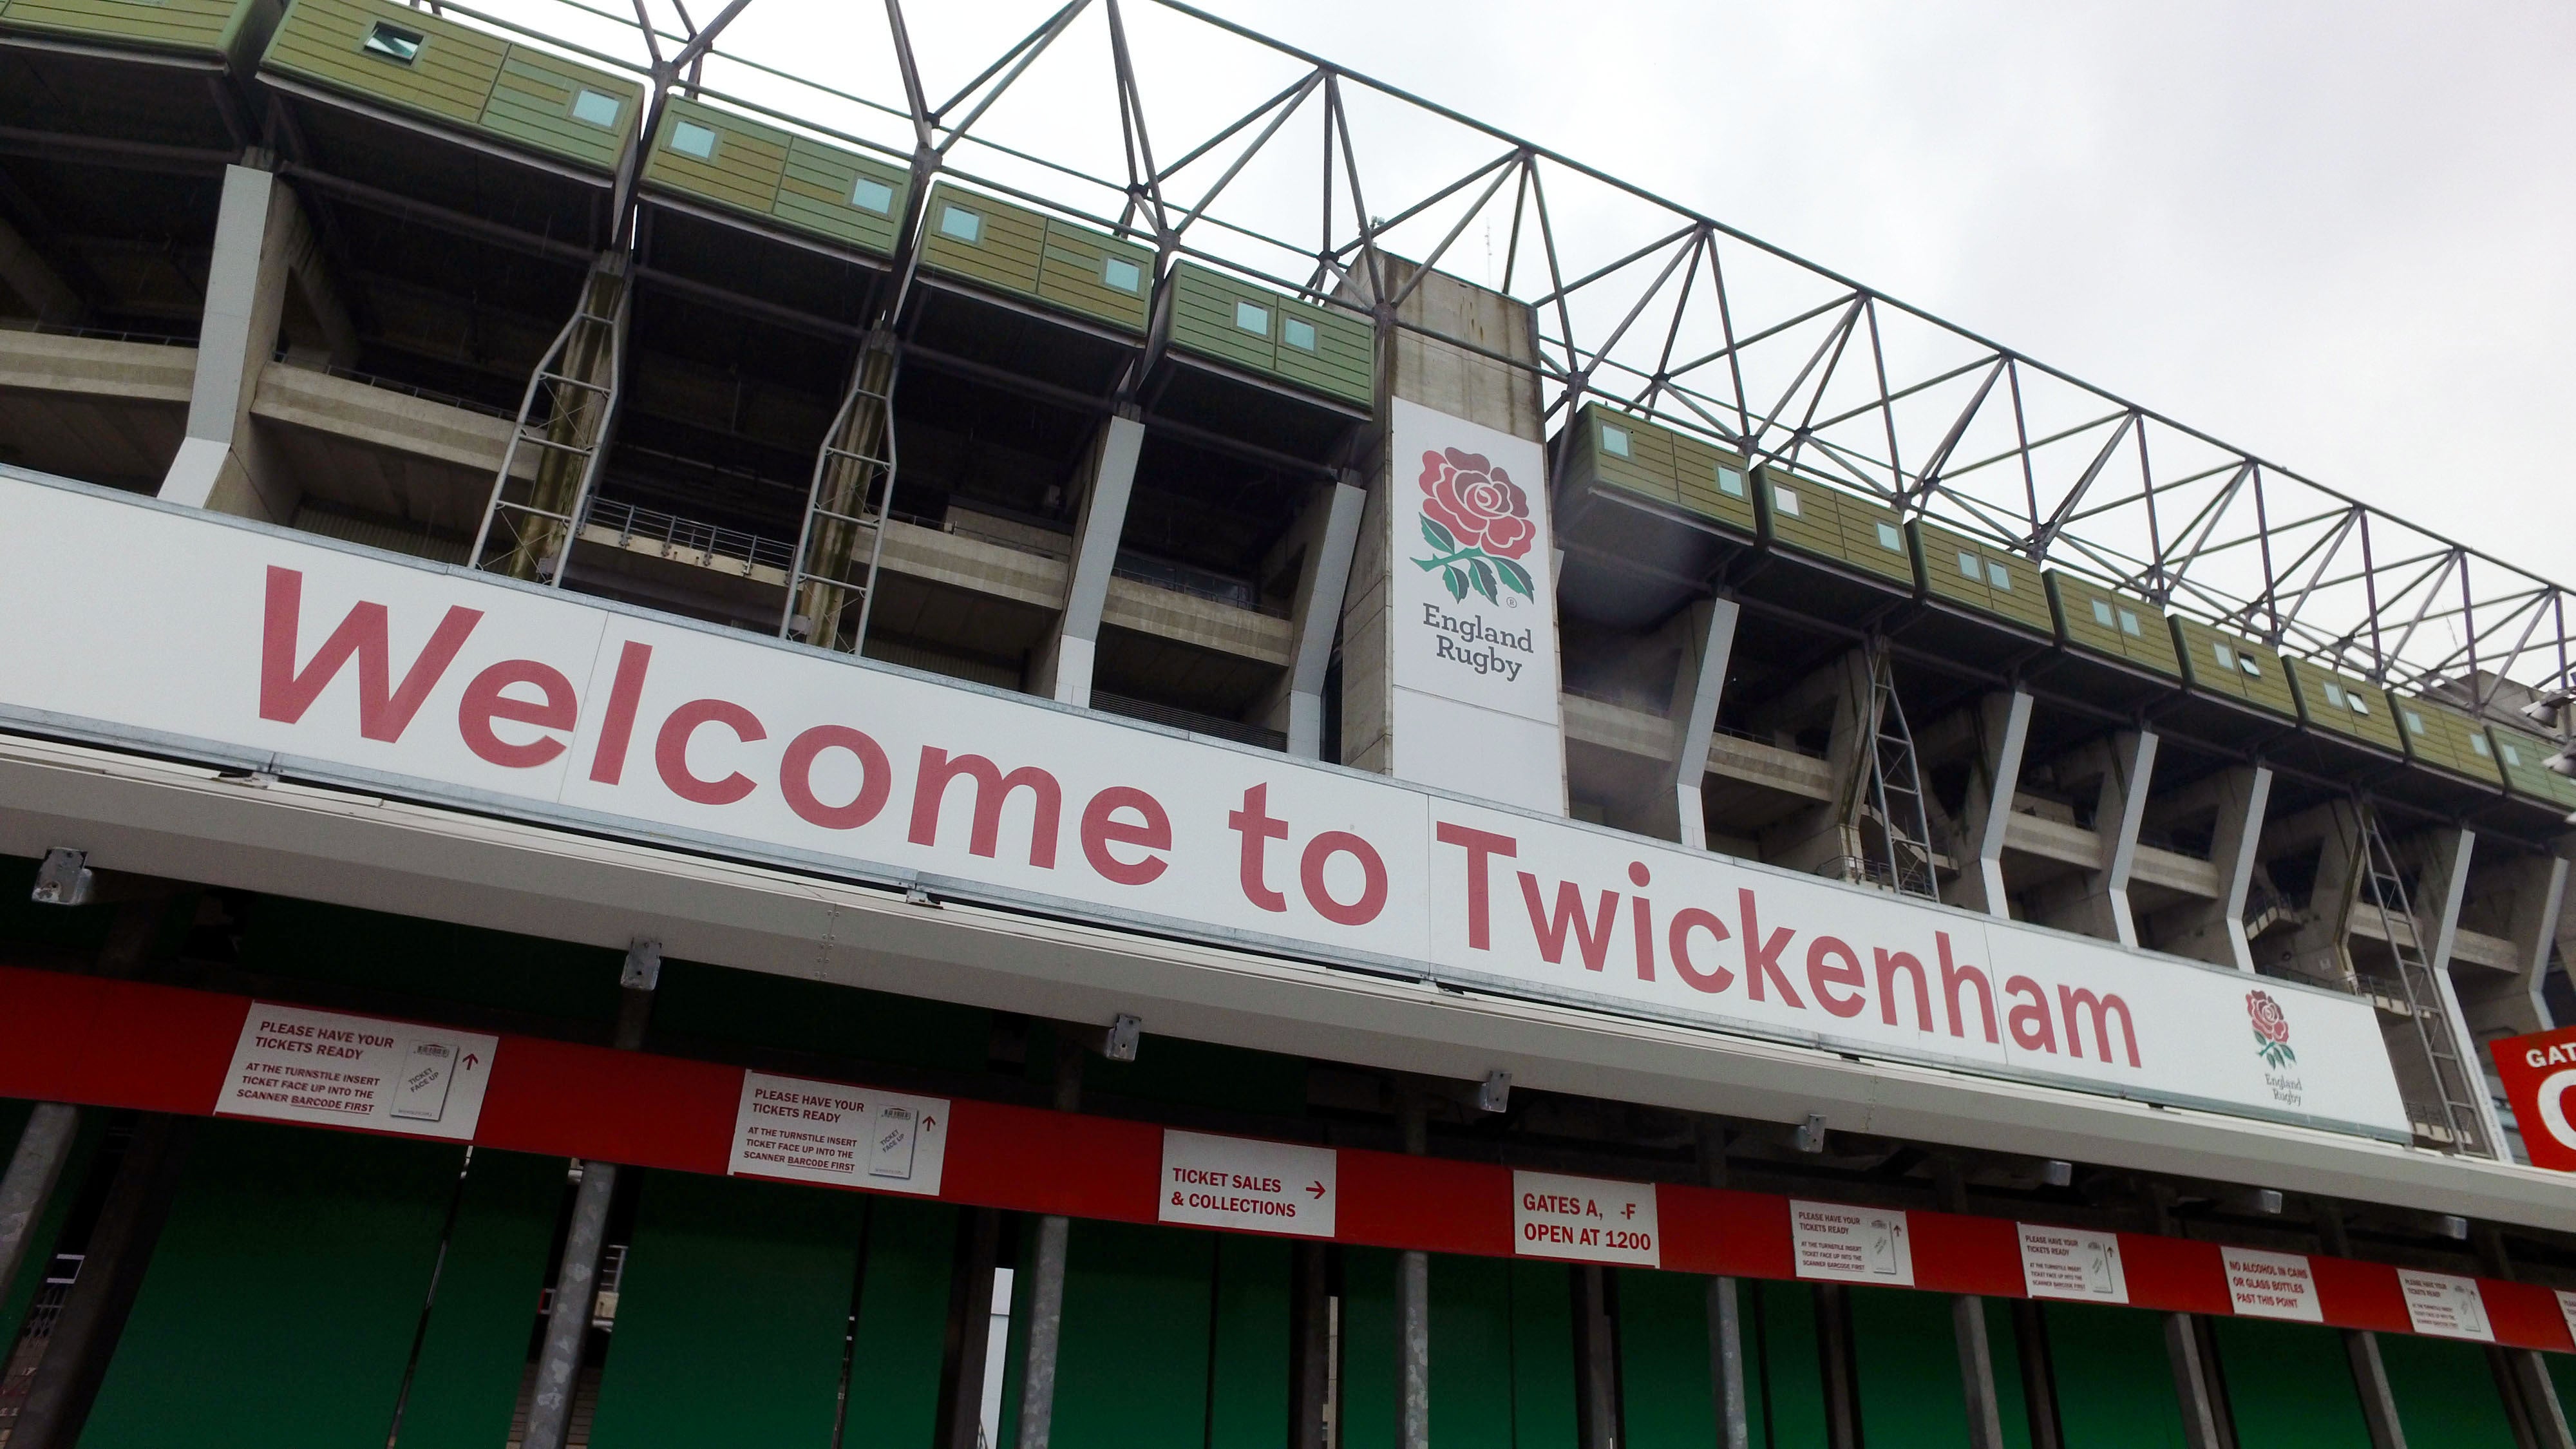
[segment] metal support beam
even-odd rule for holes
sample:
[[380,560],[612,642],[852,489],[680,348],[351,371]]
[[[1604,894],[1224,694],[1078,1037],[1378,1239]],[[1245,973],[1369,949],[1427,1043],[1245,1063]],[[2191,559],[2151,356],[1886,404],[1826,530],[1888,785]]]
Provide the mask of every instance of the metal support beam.
[[[1975,1295],[1955,1295],[1951,1304],[1955,1348],[1958,1356],[1969,1449],[2004,1449],[2001,1414],[1993,1370],[1991,1345],[1983,1299]],[[1964,1177],[1957,1159],[1944,1155],[1934,1159],[1934,1174],[1943,1210],[1964,1215],[1968,1209]]]
[[[1738,1281],[1730,1277],[1712,1277],[1707,1284],[1707,1308],[1713,1405],[1722,1449],[1749,1449],[1749,1417],[1747,1404],[1742,1315]],[[1711,1188],[1726,1187],[1726,1129],[1714,1120],[1702,1118],[1697,1126],[1702,1183]]]
[[1144,435],[1143,423],[1132,408],[1123,408],[1106,422],[1092,450],[1065,602],[1050,649],[1040,660],[1039,692],[1063,704],[1089,707],[1098,632],[1115,564]]
[[2165,1314],[2164,1333],[2187,1449],[2228,1449],[2228,1440],[2222,1436],[2218,1410],[2210,1386],[2208,1364],[2204,1361],[2202,1340],[2192,1315],[2186,1313]]
[[1320,759],[1324,720],[1322,692],[1338,632],[1367,493],[1355,473],[1346,473],[1341,481],[1330,485],[1322,505],[1324,512],[1321,528],[1309,547],[1300,577],[1294,615],[1295,644],[1289,671],[1287,751],[1300,759]]
[[2150,730],[2122,734],[2115,743],[2113,769],[2105,775],[2095,821],[2104,834],[2104,866],[2096,888],[2107,910],[2111,936],[2125,946],[2139,944],[2129,896],[2129,884],[2150,787],[2158,737]]
[[[563,1449],[571,1420],[582,1353],[595,1310],[598,1263],[618,1175],[616,1164],[585,1160],[550,1304],[523,1443],[525,1449]],[[622,994],[612,1045],[620,1050],[637,1051],[645,1044],[660,967],[660,944],[638,940],[630,946],[621,976]]]
[[1665,794],[1673,816],[1673,838],[1690,850],[1707,849],[1705,807],[1702,796],[1713,737],[1740,611],[1735,601],[1720,596],[1695,606],[1683,667],[1677,674],[1674,705],[1669,715],[1675,724],[1677,747]]
[[[2347,1329],[2342,1332],[2353,1377],[2373,1449],[2405,1449],[2405,1437],[2374,1333],[2367,1330]],[[2321,1201],[2316,1204],[2317,1231],[2322,1245],[2328,1253],[2338,1257],[2350,1257],[2351,1251],[2340,1202]]]
[[[1395,1449],[1430,1449],[1429,1403],[1430,1341],[1427,1293],[1428,1257],[1422,1250],[1408,1250],[1399,1255],[1397,1291],[1398,1419]],[[1402,1092],[1399,1108],[1404,1152],[1418,1156],[1427,1153],[1427,1104],[1420,1089],[1408,1086]]]
[[1958,879],[1956,903],[2000,919],[2010,917],[2001,857],[2019,783],[2034,701],[2029,693],[2017,689],[2005,694],[1988,695],[1980,704],[1981,778],[1972,780],[1963,814],[1968,858]]
[[[1049,1449],[1061,1335],[1064,1279],[1069,1238],[1069,1219],[1060,1215],[1047,1215],[1037,1221],[1026,1295],[1027,1319],[1023,1336],[1015,1449]],[[1056,1110],[1069,1113],[1079,1108],[1084,1051],[1070,1033],[1059,1030],[1053,1104]]]

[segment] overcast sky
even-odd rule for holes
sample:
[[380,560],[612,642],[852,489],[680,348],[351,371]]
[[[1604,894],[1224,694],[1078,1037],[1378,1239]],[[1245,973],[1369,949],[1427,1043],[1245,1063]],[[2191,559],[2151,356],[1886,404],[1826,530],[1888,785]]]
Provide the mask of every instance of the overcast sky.
[[2576,8],[2563,4],[2158,3],[2154,4],[1538,3],[1534,0],[1212,0],[1211,10],[1594,164],[2331,485],[2568,584],[2576,576],[2576,122]]

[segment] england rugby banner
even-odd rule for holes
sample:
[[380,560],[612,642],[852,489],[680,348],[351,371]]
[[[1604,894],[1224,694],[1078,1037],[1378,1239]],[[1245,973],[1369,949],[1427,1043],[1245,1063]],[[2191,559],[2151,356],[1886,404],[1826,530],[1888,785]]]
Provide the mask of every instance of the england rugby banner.
[[2369,1002],[1704,853],[798,646],[101,490],[0,477],[0,719],[16,728],[331,783],[1092,920],[1781,1041],[2402,1139],[2408,1123]]

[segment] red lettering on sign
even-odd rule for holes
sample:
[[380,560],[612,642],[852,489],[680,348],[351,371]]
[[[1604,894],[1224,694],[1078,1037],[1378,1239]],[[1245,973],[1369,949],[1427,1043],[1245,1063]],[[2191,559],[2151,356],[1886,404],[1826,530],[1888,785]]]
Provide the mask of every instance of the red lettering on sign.
[[1026,788],[1032,800],[1031,866],[1043,869],[1054,868],[1060,825],[1063,789],[1053,775],[1035,766],[1022,766],[1005,775],[993,761],[977,754],[951,757],[945,749],[926,746],[921,751],[909,835],[911,844],[934,846],[943,802],[949,784],[962,775],[972,781],[975,789],[968,853],[988,858],[997,857],[1002,809],[1010,793]]
[[271,565],[267,569],[262,638],[259,715],[262,719],[295,724],[353,656],[357,662],[360,735],[369,740],[397,742],[482,617],[482,611],[451,605],[397,688],[392,685],[387,606],[365,601],[355,604],[300,672],[295,665],[301,612],[302,572]]
[[1435,837],[1440,843],[1459,846],[1466,850],[1467,933],[1469,949],[1484,950],[1491,948],[1490,918],[1489,860],[1493,857],[1515,858],[1517,847],[1515,838],[1444,821],[1435,823]]
[[[494,721],[503,720],[564,732],[575,728],[579,714],[572,685],[561,672],[534,660],[507,660],[483,670],[467,685],[459,706],[459,730],[470,751],[488,762],[509,768],[530,768],[546,764],[564,753],[567,747],[561,740],[544,737],[517,745],[501,740],[492,728]],[[543,696],[541,701],[514,699],[501,692],[512,684],[534,685]]]
[[1604,890],[1591,920],[1584,918],[1581,888],[1571,881],[1559,881],[1553,915],[1542,901],[1537,878],[1529,872],[1517,873],[1527,912],[1543,959],[1551,964],[1561,964],[1569,929],[1575,938],[1585,970],[1602,971],[1620,893]]
[[1267,813],[1267,784],[1246,788],[1240,808],[1228,814],[1228,826],[1241,836],[1239,879],[1245,898],[1261,910],[1285,913],[1288,904],[1284,893],[1271,889],[1266,882],[1265,862],[1267,841],[1287,839],[1289,832],[1286,822]]
[[719,722],[733,731],[741,741],[754,742],[766,738],[766,729],[748,709],[725,700],[699,699],[680,705],[665,721],[656,738],[655,761],[660,778],[676,796],[704,805],[727,805],[747,797],[756,787],[751,778],[737,771],[711,781],[691,774],[686,757],[690,739],[698,726]]
[[[1169,850],[1172,844],[1171,824],[1166,810],[1152,795],[1138,788],[1110,787],[1097,793],[1085,808],[1079,833],[1086,860],[1102,878],[1121,885],[1145,885],[1164,875],[1169,862],[1151,854],[1133,862],[1122,861],[1111,852],[1112,845],[1135,846],[1151,851]],[[1129,810],[1141,818],[1141,823],[1129,823],[1116,818],[1116,811]]]
[[[1300,858],[1301,887],[1310,907],[1327,920],[1343,926],[1360,926],[1374,920],[1382,912],[1388,896],[1388,876],[1382,859],[1366,840],[1350,832],[1324,831],[1311,838]],[[1334,899],[1325,888],[1324,871],[1332,856],[1347,854],[1359,862],[1363,872],[1362,893],[1347,905]]]
[[[801,732],[785,747],[780,766],[780,794],[799,818],[825,829],[846,830],[866,825],[881,812],[890,795],[891,765],[882,747],[869,735],[846,726],[820,725]],[[859,760],[863,774],[860,788],[849,804],[826,806],[813,792],[811,775],[814,764],[824,752],[836,749],[846,751]]]

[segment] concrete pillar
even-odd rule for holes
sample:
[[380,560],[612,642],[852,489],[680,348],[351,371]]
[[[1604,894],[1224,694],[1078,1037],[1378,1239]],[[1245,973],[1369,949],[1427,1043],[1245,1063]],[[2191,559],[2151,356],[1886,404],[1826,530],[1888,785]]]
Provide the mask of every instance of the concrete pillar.
[[1980,770],[1971,780],[1962,822],[1966,856],[1954,887],[1954,903],[2002,919],[2010,916],[2001,858],[2019,782],[2034,698],[2023,690],[1986,696],[1979,709]]
[[[1983,1299],[1974,1295],[1956,1295],[1951,1304],[1955,1345],[1959,1361],[1969,1449],[2005,1449]],[[1963,1174],[1955,1159],[1937,1158],[1933,1167],[1944,1211],[1964,1215],[1968,1210]]]
[[1692,606],[1685,634],[1685,651],[1676,679],[1669,717],[1675,725],[1676,752],[1661,798],[1654,803],[1657,815],[1669,817],[1669,828],[1658,832],[1692,850],[1707,850],[1705,809],[1702,796],[1709,756],[1740,609],[1734,600],[1720,597]]
[[10,1442],[12,1449],[74,1449],[135,1297],[178,1184],[193,1124],[186,1119],[147,1113],[137,1123],[90,1234],[82,1266],[58,1314],[45,1353],[30,1380]]
[[1309,760],[1320,759],[1324,724],[1323,689],[1341,622],[1346,592],[1367,494],[1354,473],[1346,473],[1341,481],[1329,486],[1319,504],[1321,520],[1309,542],[1299,580],[1293,620],[1295,643],[1288,674],[1286,735],[1290,755]]
[[[2367,1330],[2347,1329],[2342,1332],[2358,1396],[2373,1449],[2405,1449],[2404,1433],[2374,1333]],[[2339,1257],[2351,1257],[2350,1245],[2339,1203],[2318,1202],[2316,1209],[2318,1235],[2327,1253]]]
[[1595,1263],[1574,1267],[1578,1400],[1581,1406],[1580,1442],[1583,1449],[1617,1449],[1621,1430],[1614,1331],[1608,1305],[1607,1270]]
[[2187,1449],[2229,1449],[2230,1439],[2221,1428],[2221,1412],[2210,1389],[2210,1375],[2198,1326],[2190,1313],[2167,1313],[2164,1326],[2169,1361],[2181,1413]]
[[[563,1449],[576,1394],[578,1367],[595,1308],[597,1267],[619,1172],[614,1163],[585,1159],[550,1305],[523,1442],[524,1449]],[[645,1042],[660,966],[659,944],[639,941],[630,947],[621,977],[621,1003],[612,1043],[618,1050],[639,1050]]]
[[1831,771],[1832,795],[1828,800],[1797,811],[1762,834],[1763,860],[1788,869],[1851,878],[1858,866],[1862,848],[1853,820],[1858,792],[1865,790],[1877,724],[1870,712],[1873,679],[1870,650],[1858,647],[1780,693],[1754,713],[1757,729],[1784,736],[1824,727],[1828,733],[1827,763]]
[[1107,421],[1091,449],[1064,606],[1048,647],[1040,656],[1036,691],[1060,703],[1089,707],[1099,627],[1118,554],[1145,428],[1132,407],[1124,407]]
[[2206,794],[2213,814],[2211,856],[2221,893],[2216,900],[2176,906],[2158,916],[2159,925],[2164,927],[2158,948],[2250,973],[2256,970],[2245,920],[2256,865],[2260,859],[2264,820],[2272,777],[2267,768],[2252,766],[2222,771],[2194,790]]
[[2529,1013],[2515,1028],[2522,1032],[2547,1030],[2557,1025],[2543,995],[2553,949],[2568,893],[2570,862],[2563,856],[2553,856],[2534,862],[2533,878],[2515,892],[2508,930],[2520,956],[2522,994]]
[[2358,803],[2339,799],[2304,812],[2266,829],[2262,850],[2266,856],[2285,855],[2314,842],[2321,848],[2303,918],[2291,935],[2288,965],[2298,975],[2342,990],[2353,990],[2356,978],[2347,939],[2362,890],[2363,830],[2367,827]]
[[297,492],[261,454],[249,420],[260,374],[275,352],[293,272],[312,267],[317,243],[292,191],[261,165],[236,165],[225,168],[185,436],[158,493],[164,500],[283,523],[293,516]]
[[[1396,1449],[1428,1449],[1430,1441],[1429,1404],[1430,1335],[1428,1323],[1427,1252],[1409,1249],[1399,1256],[1397,1291],[1398,1417]],[[1420,1090],[1409,1086],[1403,1089],[1399,1107],[1404,1152],[1416,1156],[1427,1154],[1427,1104]]]
[[6,221],[0,219],[0,285],[17,294],[40,324],[77,325],[87,311],[77,292],[61,276],[40,250]]
[[[1065,1266],[1069,1237],[1069,1220],[1058,1214],[1039,1218],[1030,1262],[1021,1270],[1028,1274],[1027,1319],[1022,1339],[1016,1449],[1048,1449],[1060,1344]],[[1083,1062],[1082,1048],[1066,1033],[1058,1033],[1054,1108],[1069,1113],[1078,1109]]]
[[2422,944],[2424,957],[2441,1002],[2490,1156],[2510,1163],[2512,1156],[2486,1075],[2487,1056],[2474,1036],[2449,966],[2456,946],[2476,837],[2467,829],[2445,828],[2427,832],[2420,889],[2423,899],[2412,901],[2418,922],[2430,922],[2430,939]]
[[2095,876],[2087,895],[2090,932],[2133,946],[2139,942],[2129,896],[2129,883],[2147,802],[2158,738],[2152,731],[2142,730],[2120,734],[2113,743],[2111,767],[2102,778],[2096,814],[2096,829],[2102,839],[2103,869]]

